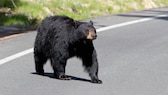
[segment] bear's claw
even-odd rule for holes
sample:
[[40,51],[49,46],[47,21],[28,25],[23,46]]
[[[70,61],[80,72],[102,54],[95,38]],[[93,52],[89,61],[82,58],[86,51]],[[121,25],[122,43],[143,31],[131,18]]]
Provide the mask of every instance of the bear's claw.
[[102,84],[102,81],[97,79],[95,79],[91,81],[93,83]]

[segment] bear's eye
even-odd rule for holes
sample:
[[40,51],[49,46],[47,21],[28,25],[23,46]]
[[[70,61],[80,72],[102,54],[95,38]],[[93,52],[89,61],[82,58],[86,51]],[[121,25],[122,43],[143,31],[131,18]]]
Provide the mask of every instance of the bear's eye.
[[86,31],[87,36],[89,34],[90,30],[88,28]]
[[89,32],[91,30],[87,29],[86,32]]

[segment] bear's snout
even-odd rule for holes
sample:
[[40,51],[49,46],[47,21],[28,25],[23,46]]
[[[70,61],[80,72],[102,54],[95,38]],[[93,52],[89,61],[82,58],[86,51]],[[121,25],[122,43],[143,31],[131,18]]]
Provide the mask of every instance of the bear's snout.
[[95,40],[97,38],[97,34],[92,30],[90,30],[87,36],[87,39],[91,40]]

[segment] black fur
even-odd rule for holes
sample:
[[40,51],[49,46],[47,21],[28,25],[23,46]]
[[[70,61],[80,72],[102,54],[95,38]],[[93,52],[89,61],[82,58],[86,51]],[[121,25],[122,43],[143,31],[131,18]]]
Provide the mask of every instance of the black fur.
[[63,79],[67,80],[71,78],[65,75],[65,68],[67,60],[68,59],[74,56],[76,56],[81,59],[86,70],[89,74],[93,83],[102,83],[102,82],[98,77],[98,66],[97,55],[94,47],[91,39],[87,39],[88,33],[89,35],[89,30],[94,30],[93,36],[96,38],[96,31],[94,27],[93,26],[92,22],[88,22],[90,23],[76,21],[66,16],[52,16],[44,19],[40,25],[39,25],[34,47],[34,55],[36,72],[39,74],[43,75],[44,71],[43,67],[47,60],[48,59],[50,59],[54,72],[54,76],[58,79]]

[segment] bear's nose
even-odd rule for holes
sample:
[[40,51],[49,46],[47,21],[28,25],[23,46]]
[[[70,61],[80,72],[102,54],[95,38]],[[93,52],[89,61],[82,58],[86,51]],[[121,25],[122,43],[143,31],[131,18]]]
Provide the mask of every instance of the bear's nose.
[[95,35],[92,35],[93,39],[96,39],[97,38],[97,34],[93,34]]

